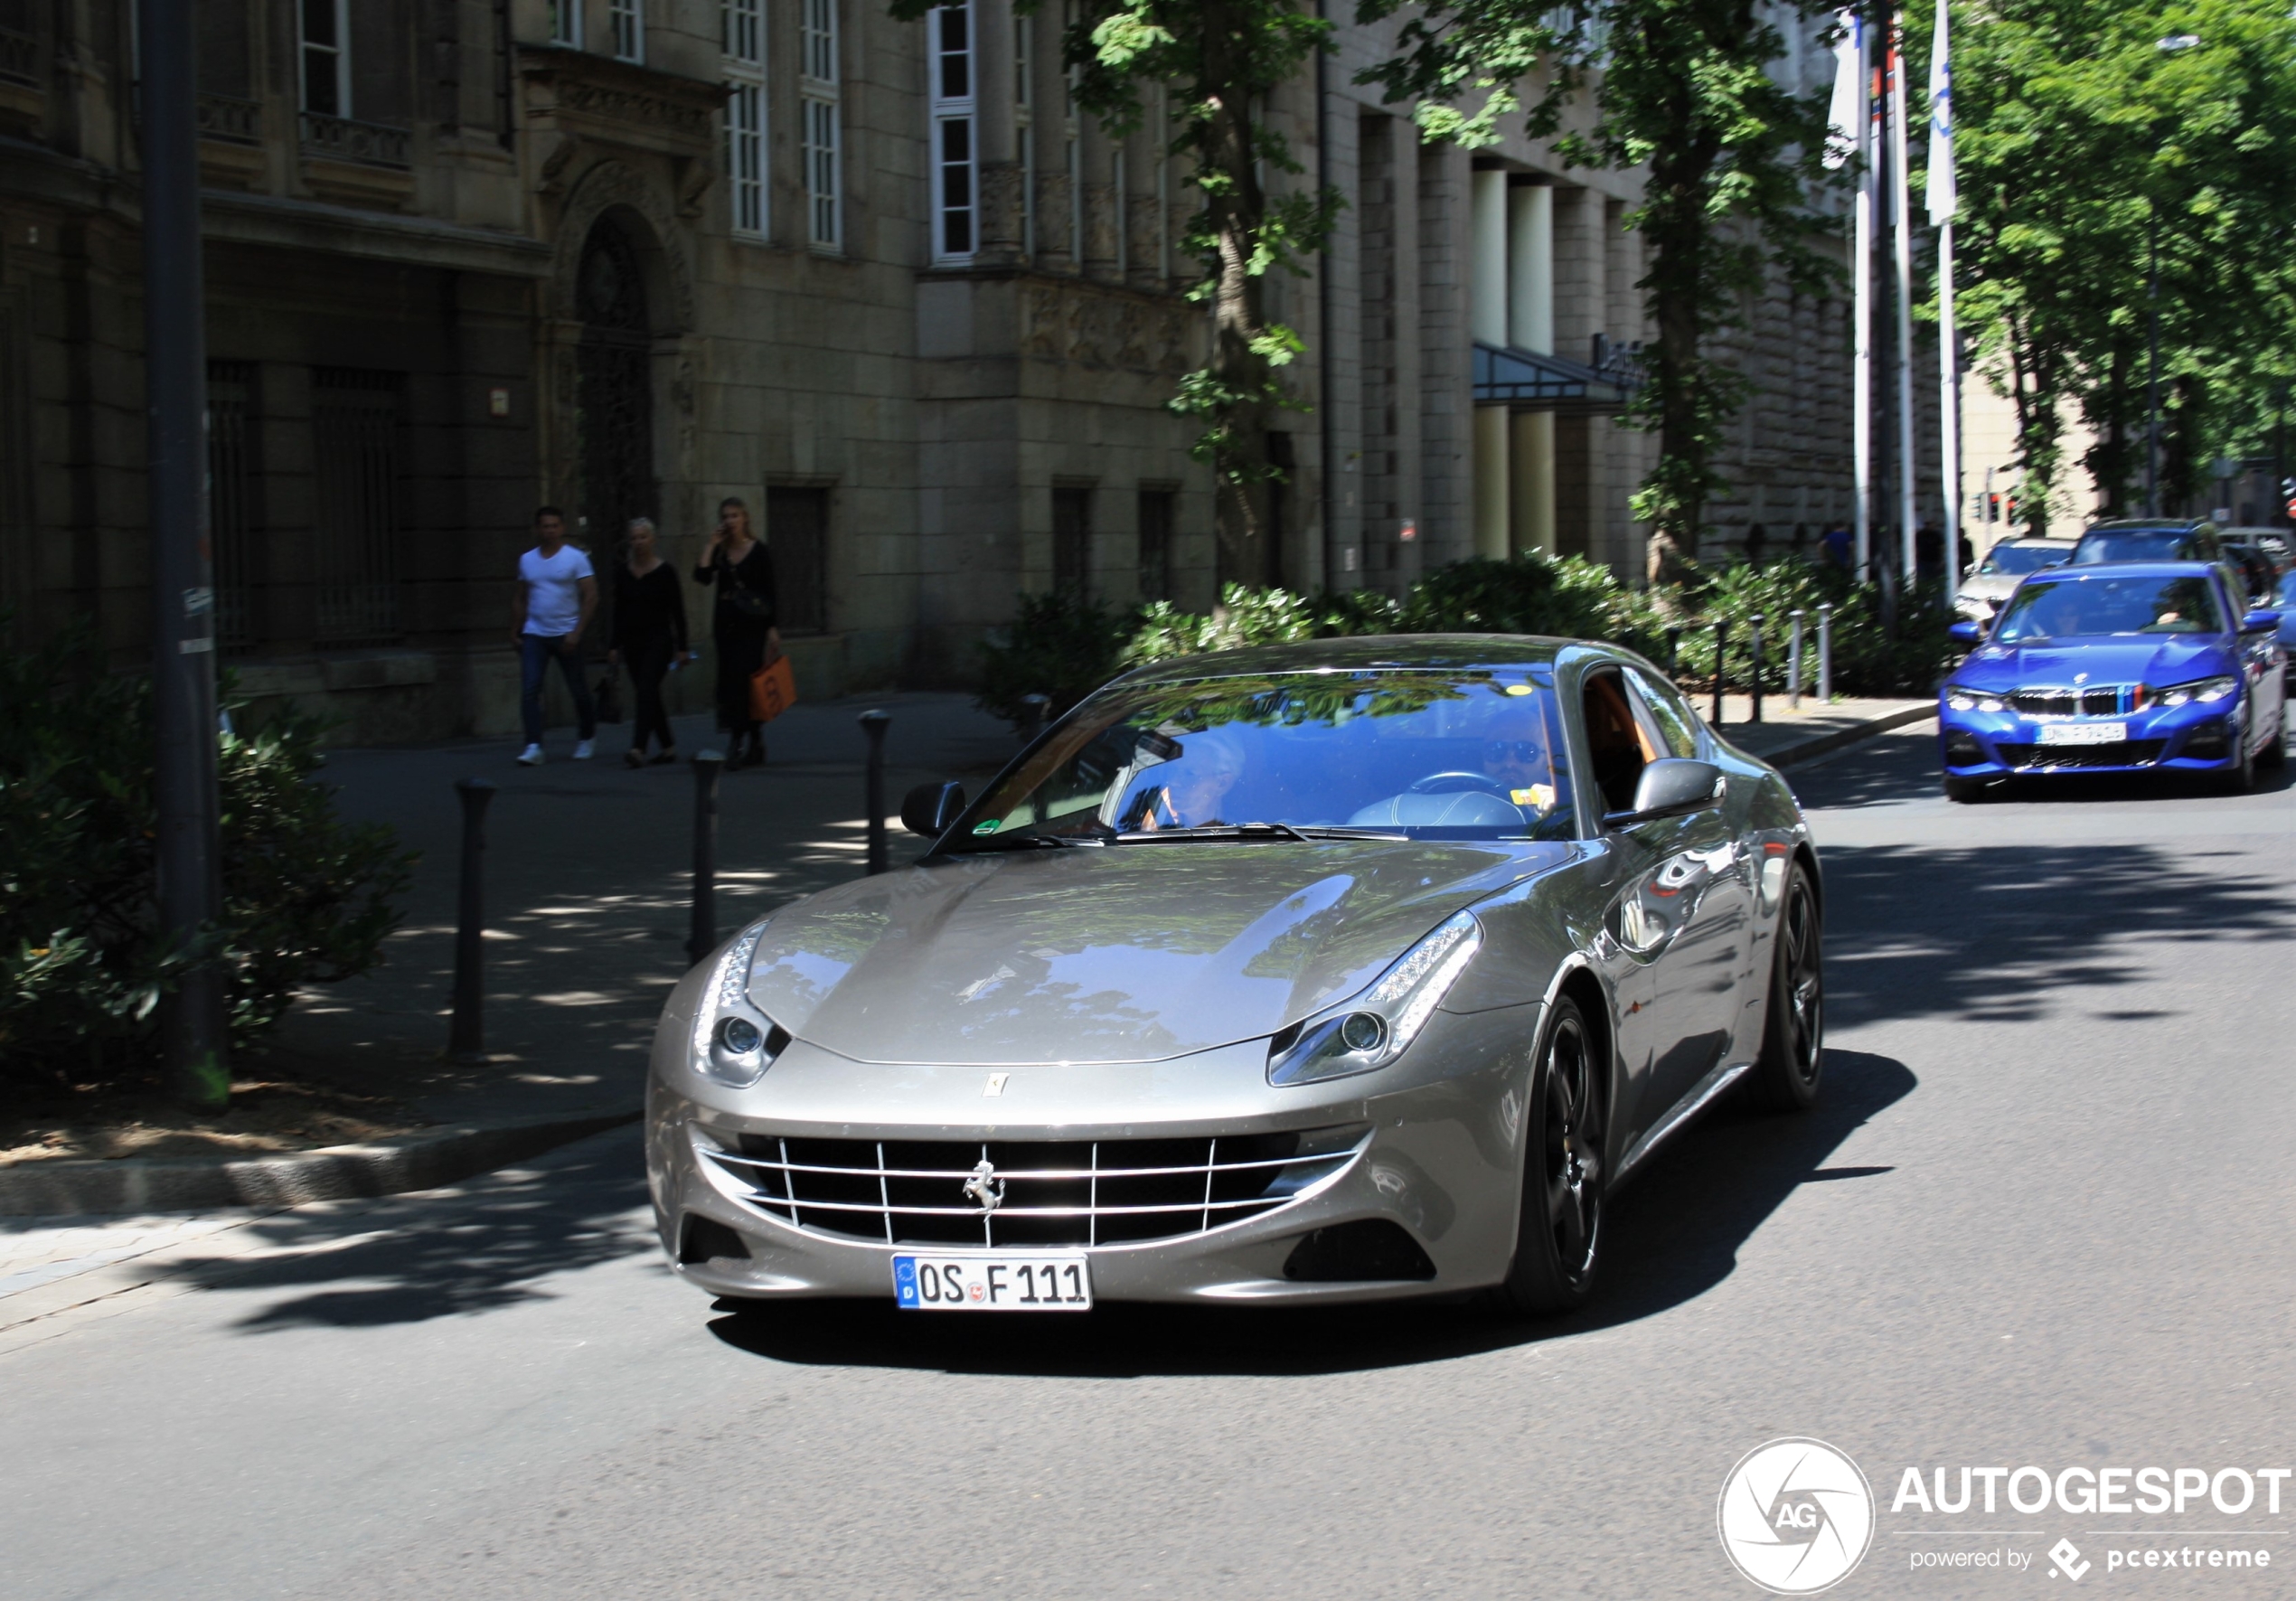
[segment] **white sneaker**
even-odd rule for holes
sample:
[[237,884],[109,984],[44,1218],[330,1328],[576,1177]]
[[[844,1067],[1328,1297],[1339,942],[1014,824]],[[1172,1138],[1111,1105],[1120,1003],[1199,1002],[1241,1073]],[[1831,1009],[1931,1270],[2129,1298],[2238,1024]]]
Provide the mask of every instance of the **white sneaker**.
[[519,764],[531,767],[541,765],[544,759],[543,748],[539,744],[529,744],[516,758]]
[[590,760],[594,755],[594,740],[585,739],[578,742],[572,752],[572,760]]

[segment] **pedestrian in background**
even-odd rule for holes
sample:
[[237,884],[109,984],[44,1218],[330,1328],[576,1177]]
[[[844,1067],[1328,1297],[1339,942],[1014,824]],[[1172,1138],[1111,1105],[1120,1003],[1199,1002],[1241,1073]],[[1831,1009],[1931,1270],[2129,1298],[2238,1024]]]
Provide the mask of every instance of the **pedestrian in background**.
[[550,663],[556,660],[574,701],[579,728],[573,759],[585,760],[593,756],[596,728],[595,706],[583,675],[579,652],[581,636],[597,605],[598,589],[588,555],[565,542],[565,519],[559,507],[539,507],[532,519],[537,545],[519,558],[514,626],[521,655],[521,704],[525,746],[517,759],[521,765],[538,766],[543,761],[542,687]]
[[1850,564],[1852,540],[1849,529],[1836,523],[1825,532],[1821,540],[1821,559],[1824,565],[1846,570]]
[[774,576],[767,549],[752,533],[748,512],[743,501],[730,496],[720,504],[719,519],[693,575],[697,583],[716,588],[712,623],[717,653],[715,689],[718,723],[731,737],[727,763],[729,770],[761,765],[766,758],[761,727],[751,711],[751,679],[780,648]]
[[667,764],[676,760],[675,739],[663,702],[662,685],[673,663],[691,661],[682,587],[673,569],[657,555],[655,524],[643,516],[627,524],[626,560],[614,570],[615,598],[608,663],[629,669],[636,707],[630,747],[623,759],[633,769],[646,763],[645,750],[650,737],[659,744],[654,764]]

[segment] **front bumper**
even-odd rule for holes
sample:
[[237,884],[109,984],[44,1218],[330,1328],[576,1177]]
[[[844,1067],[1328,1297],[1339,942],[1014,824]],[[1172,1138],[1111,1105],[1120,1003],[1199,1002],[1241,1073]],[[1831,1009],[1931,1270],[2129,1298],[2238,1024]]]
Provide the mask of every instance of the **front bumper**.
[[[2241,694],[2214,703],[2147,709],[2112,717],[2033,718],[2013,712],[1955,711],[1941,695],[1939,716],[1941,762],[1947,775],[1958,778],[2056,775],[2070,772],[2217,771],[2236,766],[2247,737],[2247,696]],[[2053,745],[2042,743],[2042,728],[2052,724],[2075,726],[2120,722],[2127,730],[2124,740],[2101,745]]]
[[[760,1201],[756,1187],[706,1154],[751,1137],[872,1142],[1082,1142],[1247,1136],[1363,1125],[1367,1130],[1353,1157],[1297,1195],[1250,1218],[1134,1244],[1010,1248],[1080,1249],[1088,1257],[1096,1300],[1177,1302],[1354,1302],[1448,1293],[1497,1283],[1513,1253],[1522,1162],[1521,1123],[1540,1008],[1531,1004],[1467,1015],[1439,1012],[1401,1061],[1373,1074],[1281,1090],[1265,1083],[1266,1041],[1251,1041],[1159,1064],[1012,1068],[996,1099],[983,1097],[987,1067],[894,1067],[855,1063],[801,1042],[790,1047],[752,1089],[729,1090],[657,1059],[648,1099],[648,1174],[663,1246],[676,1274],[711,1294],[750,1299],[829,1296],[890,1298],[895,1253],[962,1254],[951,1245],[876,1241],[793,1223]],[[1433,1276],[1307,1278],[1294,1276],[1302,1238],[1322,1229],[1378,1220],[1403,1229],[1424,1253]],[[693,1219],[730,1229],[745,1256],[693,1250]]]

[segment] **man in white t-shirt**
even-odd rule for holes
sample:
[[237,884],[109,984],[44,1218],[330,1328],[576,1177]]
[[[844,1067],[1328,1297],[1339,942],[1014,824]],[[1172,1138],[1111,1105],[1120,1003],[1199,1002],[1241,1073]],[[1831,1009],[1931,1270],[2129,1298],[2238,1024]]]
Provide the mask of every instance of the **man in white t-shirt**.
[[595,707],[584,680],[579,644],[598,602],[598,584],[588,555],[566,544],[564,514],[555,506],[543,506],[534,515],[537,546],[520,556],[514,622],[522,664],[522,710],[525,745],[517,761],[530,767],[542,763],[542,687],[550,662],[557,661],[572,697],[579,720],[579,740],[572,753],[575,760],[591,758],[596,728]]

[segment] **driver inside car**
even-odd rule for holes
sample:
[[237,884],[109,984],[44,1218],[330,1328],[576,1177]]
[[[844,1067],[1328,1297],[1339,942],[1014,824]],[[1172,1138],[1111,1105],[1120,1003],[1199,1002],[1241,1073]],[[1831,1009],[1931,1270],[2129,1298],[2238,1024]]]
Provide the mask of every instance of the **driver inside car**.
[[1503,708],[1486,730],[1482,751],[1482,770],[1506,792],[1508,799],[1534,821],[1554,809],[1557,795],[1542,714],[1535,702],[1519,702]]
[[1218,825],[1227,821],[1219,815],[1222,804],[1242,776],[1246,761],[1238,741],[1224,730],[1183,735],[1181,757],[1157,775],[1162,782],[1142,792],[1127,809],[1121,828],[1144,832]]

